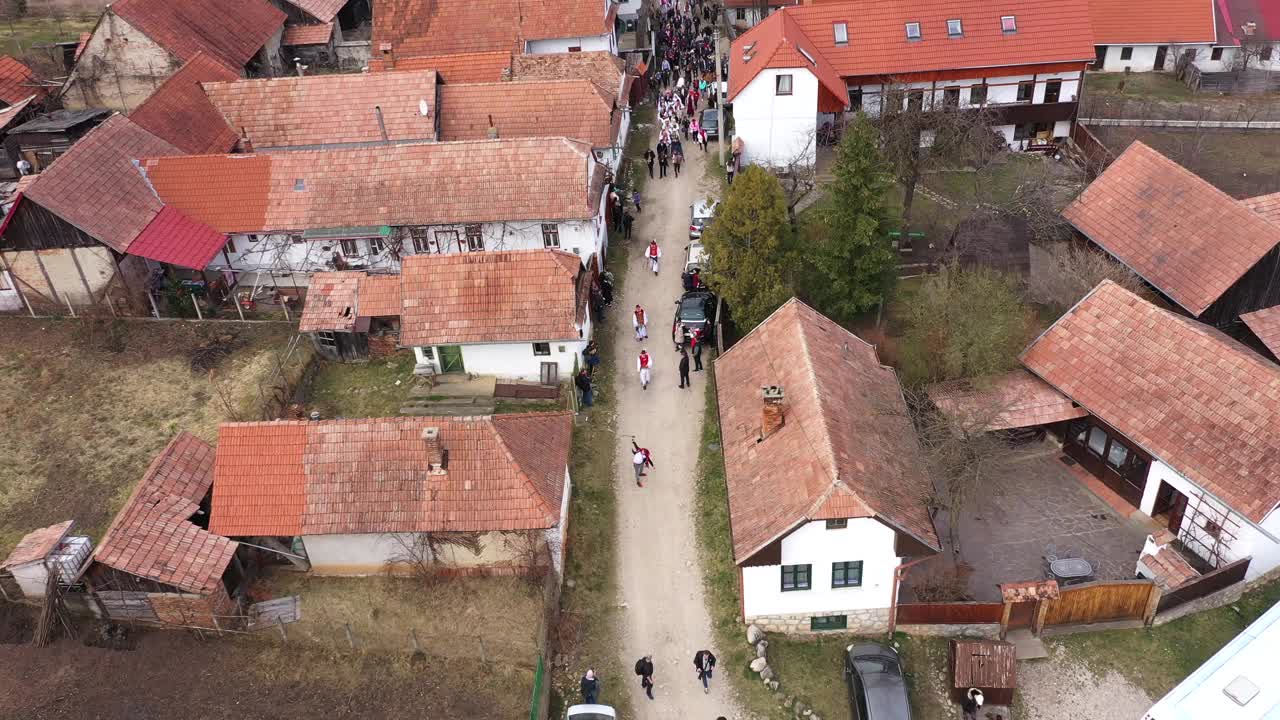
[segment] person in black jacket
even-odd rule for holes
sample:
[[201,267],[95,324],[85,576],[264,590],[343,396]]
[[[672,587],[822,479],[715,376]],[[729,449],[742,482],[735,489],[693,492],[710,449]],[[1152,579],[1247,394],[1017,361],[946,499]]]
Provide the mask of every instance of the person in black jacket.
[[646,655],[637,661],[635,667],[635,673],[641,677],[641,685],[649,699],[654,699],[653,691],[654,683],[652,677],[654,670],[654,666],[650,655]]
[[703,649],[697,652],[693,661],[697,672],[698,678],[702,683],[704,687],[704,693],[709,693],[709,685],[716,662],[716,657],[711,651]]
[[585,704],[596,704],[599,692],[599,684],[593,669],[589,669],[581,680],[580,685],[582,697]]
[[643,156],[644,159],[647,165],[649,178],[653,180],[654,174],[654,163],[657,156],[653,149],[647,148]]
[[680,352],[681,358],[679,362],[680,389],[691,387],[691,382],[689,376],[689,370],[690,364],[688,355],[682,346]]
[[583,407],[591,407],[593,403],[593,396],[592,381],[587,369],[583,368],[578,374],[575,379],[575,384],[581,393],[581,403]]

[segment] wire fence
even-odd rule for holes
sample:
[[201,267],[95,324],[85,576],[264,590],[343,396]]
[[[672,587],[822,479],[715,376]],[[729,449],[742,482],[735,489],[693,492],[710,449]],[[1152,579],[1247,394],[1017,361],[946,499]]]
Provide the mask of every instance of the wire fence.
[[1280,127],[1280,100],[1269,97],[1248,97],[1237,100],[1176,101],[1149,96],[1124,97],[1115,95],[1086,93],[1079,104],[1079,116],[1083,121],[1096,124],[1098,120],[1119,120],[1136,121],[1145,126],[1168,126],[1257,128]]

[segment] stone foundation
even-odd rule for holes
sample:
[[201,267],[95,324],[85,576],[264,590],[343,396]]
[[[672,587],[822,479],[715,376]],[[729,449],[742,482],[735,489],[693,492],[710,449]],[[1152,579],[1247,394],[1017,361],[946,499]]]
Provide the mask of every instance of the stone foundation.
[[[797,614],[771,615],[747,617],[745,622],[755,624],[765,631],[794,635],[819,635],[833,633],[873,634],[888,632],[890,610],[886,608],[876,608]],[[811,618],[833,616],[844,615],[847,619],[847,627],[843,629],[817,631],[811,630]]]
[[896,629],[909,635],[997,639],[1000,633],[1000,624],[899,624]]

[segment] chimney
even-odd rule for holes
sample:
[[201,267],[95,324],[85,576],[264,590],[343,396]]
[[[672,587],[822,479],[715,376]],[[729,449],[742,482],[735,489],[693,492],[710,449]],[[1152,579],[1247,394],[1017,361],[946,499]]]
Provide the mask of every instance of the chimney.
[[395,67],[395,55],[394,55],[392,43],[388,42],[383,42],[380,46],[380,50],[383,62],[383,70],[393,70]]
[[252,142],[248,135],[247,131],[242,125],[241,132],[241,136],[239,142],[239,152],[247,154],[252,154],[254,150]]
[[776,385],[762,386],[762,396],[763,400],[761,420],[761,440],[765,439],[785,425],[785,418],[783,404],[784,396],[783,387]]
[[429,467],[429,473],[433,475],[441,475],[447,473],[447,461],[448,455],[447,450],[443,449],[440,442],[440,431],[438,427],[427,427],[422,430],[421,436],[427,450],[427,456]]

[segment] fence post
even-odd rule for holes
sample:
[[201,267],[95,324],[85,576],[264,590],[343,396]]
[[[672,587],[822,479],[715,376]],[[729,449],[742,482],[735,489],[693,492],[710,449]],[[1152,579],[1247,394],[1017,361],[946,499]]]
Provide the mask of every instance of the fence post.
[[63,298],[66,303],[72,317],[72,318],[76,318],[76,315],[68,294],[63,293]]
[[190,296],[198,318],[198,320],[203,320],[202,313],[200,309],[198,299],[194,293]]
[[161,316],[158,310],[158,307],[155,302],[154,297],[149,289],[146,294],[150,302],[152,309],[155,318],[160,319]]
[[234,305],[236,309],[240,320],[244,322],[245,318],[239,300],[238,294],[232,291],[231,295]]
[[287,632],[282,618],[277,618],[278,624],[278,628],[282,639],[287,645],[288,639]]
[[345,636],[352,651],[356,649],[354,638],[352,631],[349,623],[344,623]]
[[1143,619],[1144,626],[1149,627],[1153,624],[1154,618],[1158,608],[1159,602],[1162,596],[1162,591],[1160,587],[1152,582],[1148,597],[1146,607],[1144,608]]

